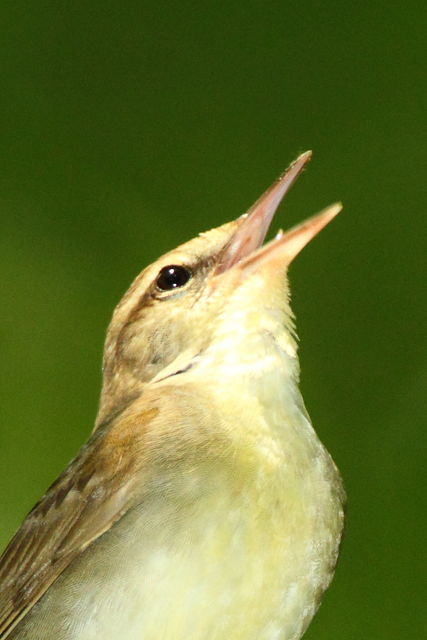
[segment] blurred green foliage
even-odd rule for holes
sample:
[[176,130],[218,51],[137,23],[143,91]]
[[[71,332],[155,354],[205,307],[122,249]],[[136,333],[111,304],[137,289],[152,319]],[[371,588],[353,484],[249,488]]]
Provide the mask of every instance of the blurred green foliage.
[[342,3],[336,0],[295,3],[279,1],[188,2],[35,1],[1,3],[1,203],[0,264],[2,276],[1,347],[0,542],[4,545],[22,518],[79,447],[91,429],[97,406],[103,336],[113,307],[136,273],[165,250],[244,211],[301,150],[314,149],[314,159],[278,216],[278,225],[291,225],[333,201],[342,198],[346,211],[300,255],[291,272],[301,346],[302,382],[306,402],[318,431],[342,470],[349,496],[347,532],[336,579],[306,638],[344,640],[422,638],[425,619],[426,462],[427,299],[424,281],[426,248],[425,127],[426,102],[424,6],[415,2]]

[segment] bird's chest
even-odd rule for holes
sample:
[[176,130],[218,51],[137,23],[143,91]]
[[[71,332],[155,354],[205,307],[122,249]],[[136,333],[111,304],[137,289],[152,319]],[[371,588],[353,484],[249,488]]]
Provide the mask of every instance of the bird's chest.
[[114,639],[145,640],[291,640],[297,639],[316,608],[318,595],[328,584],[340,529],[339,505],[331,500],[331,491],[323,471],[313,471],[313,445],[290,442],[291,451],[287,452],[281,440],[260,434],[256,447],[237,443],[222,466],[203,465],[195,471],[188,470],[188,485],[183,499],[181,494],[164,501],[154,497],[131,512],[81,558],[77,572],[80,584],[78,597],[73,597],[73,583],[64,579],[63,587],[70,595],[66,634],[58,637],[76,640]]
[[79,634],[69,636],[81,640],[109,639],[180,640],[272,640],[276,638],[294,639],[301,623],[303,612],[312,599],[314,583],[312,572],[318,570],[319,556],[313,557],[314,518],[294,507],[303,498],[295,486],[281,498],[279,494],[267,496],[257,489],[223,487],[217,479],[217,496],[208,495],[182,519],[166,507],[162,518],[161,508],[130,514],[99,547],[99,561],[93,553],[80,578],[87,587],[75,603],[74,625],[78,621]]
[[215,414],[215,430],[224,433],[221,455],[214,461],[204,457],[173,467],[167,484],[155,485],[138,507],[134,508],[82,555],[48,593],[36,622],[43,624],[43,606],[52,620],[52,612],[57,612],[56,636],[32,634],[30,640],[54,637],[61,640],[160,640],[297,640],[315,612],[321,594],[330,581],[332,568],[336,558],[342,523],[338,476],[334,466],[298,405],[298,399],[283,388],[281,373],[267,367],[245,379],[243,374],[235,379],[234,386],[224,383],[216,389],[210,419],[201,399],[201,411],[207,432]]

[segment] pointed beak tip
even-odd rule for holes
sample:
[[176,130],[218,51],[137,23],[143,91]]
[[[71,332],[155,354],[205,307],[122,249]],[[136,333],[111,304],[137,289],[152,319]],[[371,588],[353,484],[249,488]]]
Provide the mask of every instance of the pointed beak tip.
[[308,163],[311,159],[313,151],[307,150],[298,156],[292,163],[280,176],[277,182],[280,183],[287,178],[289,185],[290,186],[298,176]]
[[[337,216],[341,211],[343,207],[341,202],[336,202],[322,210],[321,212],[315,215],[296,227],[295,230],[304,229],[309,232],[310,239],[315,236]],[[290,235],[294,230],[290,230]]]
[[312,150],[308,150],[304,152],[297,158],[297,161],[302,160],[305,162],[306,162],[312,159],[313,152]]
[[329,213],[329,219],[331,220],[335,217],[342,211],[343,207],[343,203],[341,202],[338,202],[334,203],[324,210],[325,215]]

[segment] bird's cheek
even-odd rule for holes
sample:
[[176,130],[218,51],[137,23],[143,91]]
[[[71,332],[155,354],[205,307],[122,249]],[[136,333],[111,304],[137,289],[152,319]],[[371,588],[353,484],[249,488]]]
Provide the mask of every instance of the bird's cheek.
[[169,327],[155,324],[153,326],[145,324],[144,328],[137,325],[128,328],[125,335],[122,337],[120,349],[120,360],[127,370],[130,370],[133,376],[143,382],[150,380],[163,368],[175,358],[180,346]]

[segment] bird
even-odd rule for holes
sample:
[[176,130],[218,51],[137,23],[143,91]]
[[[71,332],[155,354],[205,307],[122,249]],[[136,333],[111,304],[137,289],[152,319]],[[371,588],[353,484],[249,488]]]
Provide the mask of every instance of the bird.
[[310,160],[311,152],[301,154],[244,215],[198,236],[159,258],[138,275],[116,308],[107,332],[103,361],[103,382],[97,418],[89,439],[24,520],[0,559],[0,640],[299,640],[309,624],[334,574],[343,530],[345,494],[338,468],[314,431],[299,388],[299,367],[294,319],[289,300],[288,267],[303,247],[341,211],[341,204],[335,204],[264,244],[265,238],[280,201]]

